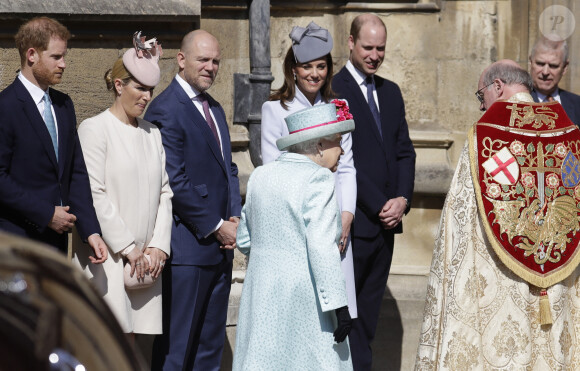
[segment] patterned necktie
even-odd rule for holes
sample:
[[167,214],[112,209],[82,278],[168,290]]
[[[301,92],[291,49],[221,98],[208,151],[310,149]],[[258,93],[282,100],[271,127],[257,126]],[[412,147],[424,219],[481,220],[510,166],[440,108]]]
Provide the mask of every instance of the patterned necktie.
[[207,123],[213,133],[221,152],[221,145],[218,134],[217,129],[210,112],[209,105],[207,97],[205,93],[202,93],[198,95],[198,97],[202,104],[204,113],[206,120]]
[[48,93],[46,91],[43,99],[44,101],[44,110],[43,117],[47,128],[52,140],[53,146],[57,160],[58,162],[58,144],[57,137],[56,126],[52,112],[51,107],[51,100]]
[[549,95],[545,98],[545,102],[552,102],[556,100],[550,95]]
[[368,76],[365,81],[367,89],[367,98],[369,107],[373,116],[379,132],[382,138],[382,130],[381,125],[380,114],[377,106],[375,101],[373,92],[374,84],[372,76]]

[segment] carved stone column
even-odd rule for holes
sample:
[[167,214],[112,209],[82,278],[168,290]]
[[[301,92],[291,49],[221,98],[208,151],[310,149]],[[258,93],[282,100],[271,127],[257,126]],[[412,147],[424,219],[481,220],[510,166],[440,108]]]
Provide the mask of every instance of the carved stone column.
[[274,79],[271,72],[270,37],[270,0],[252,0],[250,5],[249,14],[250,42],[250,74],[234,74],[234,122],[247,122],[250,140],[249,145],[251,159],[254,166],[262,165],[261,148],[261,106],[267,100],[270,93],[271,83]]

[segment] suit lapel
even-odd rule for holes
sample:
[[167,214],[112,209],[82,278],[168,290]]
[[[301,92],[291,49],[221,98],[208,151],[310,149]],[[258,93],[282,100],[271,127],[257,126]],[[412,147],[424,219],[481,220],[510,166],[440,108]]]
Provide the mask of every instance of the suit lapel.
[[[210,96],[209,100],[211,112],[212,112],[216,122],[215,123],[219,130],[219,135],[221,139],[221,146],[222,148],[221,151],[214,139],[212,143],[216,144],[216,148],[218,152],[220,157],[224,163],[224,171],[225,169],[225,162],[232,162],[227,160],[227,154],[230,152],[229,149],[223,147],[229,143],[227,139],[229,134],[229,130],[227,124],[226,119],[222,112],[217,105],[217,102]],[[223,156],[221,155],[223,151]]]
[[[223,157],[213,134],[206,120],[196,107],[192,100],[187,95],[176,80],[171,83],[177,85],[174,87],[178,100],[185,105],[187,113],[187,117],[191,117],[191,120],[195,126],[199,129],[212,152],[214,156],[226,174],[228,173],[225,168],[224,157]],[[215,115],[215,111],[212,106],[212,111],[214,111],[214,117]],[[220,125],[220,131],[222,128]]]
[[567,93],[563,90],[561,88],[559,92],[560,94],[560,100],[565,112],[569,115],[568,112],[572,113],[573,109],[573,107],[571,107],[570,101],[569,101]]
[[42,117],[39,112],[36,104],[33,100],[30,94],[17,77],[15,82],[17,90],[16,88],[17,99],[21,102],[21,106],[24,115],[37,135],[40,141],[55,169],[58,173],[58,165],[51,138],[43,118]]
[[[351,91],[354,98],[355,98],[353,104],[359,107],[364,107],[363,110],[366,116],[362,119],[366,122],[364,123],[369,125],[375,137],[382,147],[382,139],[376,124],[374,123],[374,119],[369,107],[368,103],[362,92],[360,87],[354,78],[348,70],[344,66],[344,79],[349,91]],[[382,112],[380,105],[379,107],[379,111]],[[381,121],[383,116],[381,113]],[[357,118],[355,116],[355,124]],[[378,88],[377,91],[378,94]]]
[[68,117],[66,107],[64,106],[64,102],[55,97],[51,88],[49,94],[50,94],[56,118],[58,134],[58,145],[59,159],[58,163],[59,167],[59,178],[62,177],[66,161],[68,149],[67,144],[70,143],[70,132],[71,131],[67,130],[69,124],[67,121]]

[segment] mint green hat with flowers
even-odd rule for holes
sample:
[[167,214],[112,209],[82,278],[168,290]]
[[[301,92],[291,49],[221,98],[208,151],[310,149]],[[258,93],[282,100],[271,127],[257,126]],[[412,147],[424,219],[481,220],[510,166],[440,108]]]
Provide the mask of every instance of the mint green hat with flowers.
[[285,121],[290,134],[277,140],[276,143],[279,150],[284,150],[293,145],[313,139],[320,138],[337,133],[344,134],[355,130],[355,125],[352,114],[349,113],[349,108],[346,100],[341,100],[335,99],[331,103],[318,105],[298,111],[286,117]]

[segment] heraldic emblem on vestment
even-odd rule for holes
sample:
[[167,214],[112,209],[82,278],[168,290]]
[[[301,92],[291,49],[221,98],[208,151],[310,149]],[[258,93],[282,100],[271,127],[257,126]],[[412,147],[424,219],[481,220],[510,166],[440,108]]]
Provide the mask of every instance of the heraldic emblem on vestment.
[[503,263],[516,274],[530,283],[544,289],[566,278],[580,262],[580,143],[580,132],[568,118],[559,104],[513,103],[498,101],[492,105],[470,132],[470,151],[472,171],[480,214],[488,238]]

